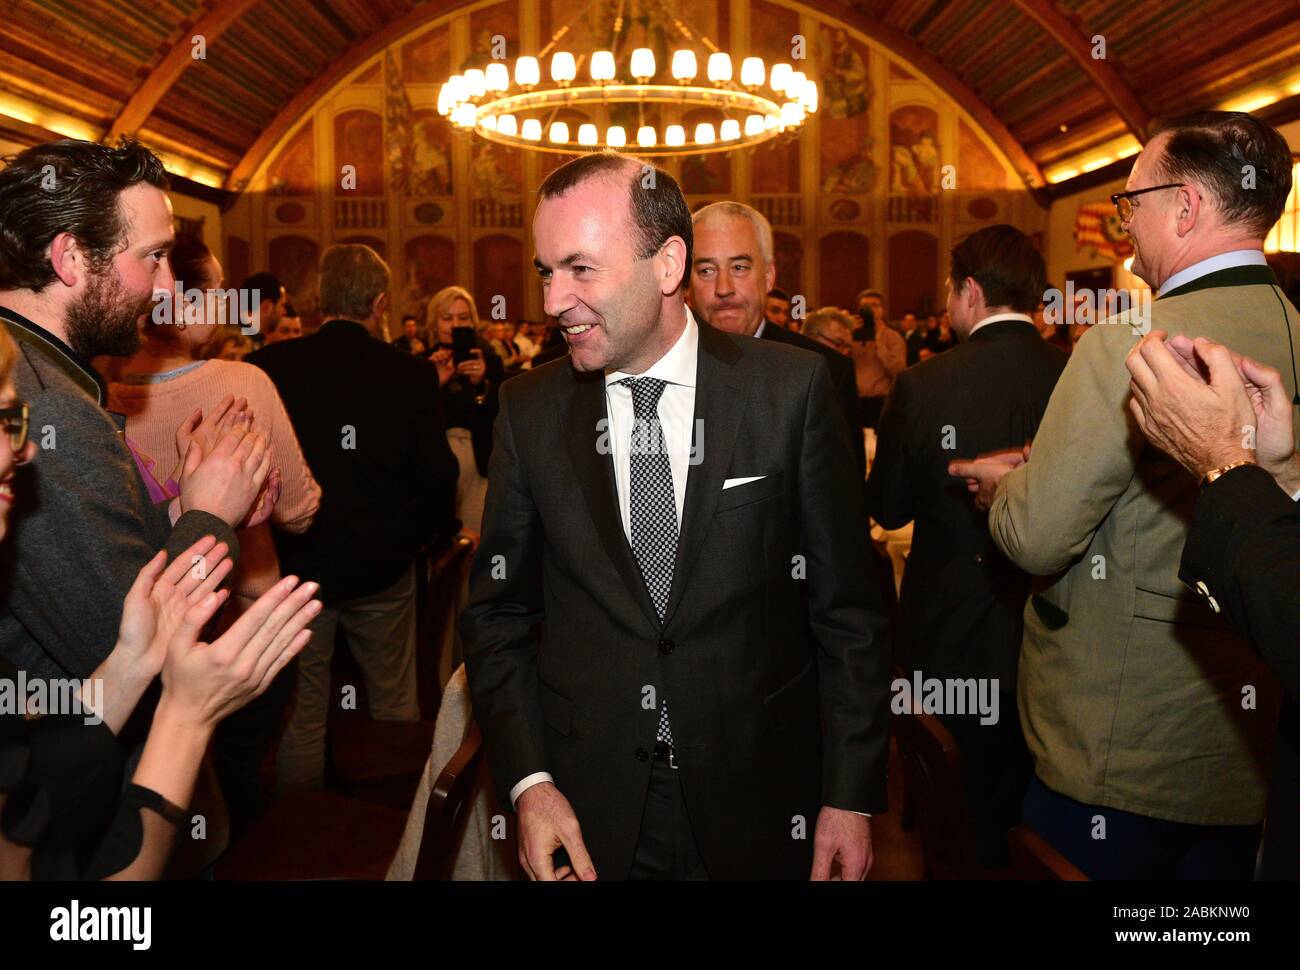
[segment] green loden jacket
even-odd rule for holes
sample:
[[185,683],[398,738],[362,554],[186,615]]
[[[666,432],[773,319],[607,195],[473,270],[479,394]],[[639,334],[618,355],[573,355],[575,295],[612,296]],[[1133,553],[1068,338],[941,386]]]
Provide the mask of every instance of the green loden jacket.
[[[1278,685],[1260,658],[1211,605],[1179,581],[1178,569],[1199,485],[1180,465],[1147,443],[1128,410],[1129,377],[1124,358],[1146,331],[1133,308],[1094,327],[1080,340],[1050,400],[1027,463],[1004,477],[989,514],[990,532],[1007,557],[1034,575],[1046,577],[1027,604],[1017,693],[1022,722],[1039,778],[1051,789],[1078,801],[1185,824],[1252,825],[1263,817],[1278,706]],[[1266,266],[1239,266],[1206,275],[1159,297],[1149,307],[1149,329],[1204,336],[1279,369],[1294,394],[1293,348],[1300,343],[1300,315],[1284,297]]]

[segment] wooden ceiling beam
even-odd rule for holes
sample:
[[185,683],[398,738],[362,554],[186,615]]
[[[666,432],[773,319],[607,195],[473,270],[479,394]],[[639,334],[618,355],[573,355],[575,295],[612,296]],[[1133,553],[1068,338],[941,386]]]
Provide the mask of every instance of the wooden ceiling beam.
[[1149,113],[1119,74],[1111,60],[1094,58],[1092,40],[1079,25],[1064,14],[1053,0],[1012,0],[1018,8],[1037,23],[1077,62],[1085,73],[1104,95],[1137,139],[1144,143],[1151,118]]
[[182,26],[177,40],[160,61],[145,77],[118,114],[109,129],[107,140],[112,142],[122,135],[133,137],[142,128],[157,105],[189,66],[196,62],[193,56],[193,39],[201,35],[209,47],[258,0],[208,0],[204,14],[190,27]]

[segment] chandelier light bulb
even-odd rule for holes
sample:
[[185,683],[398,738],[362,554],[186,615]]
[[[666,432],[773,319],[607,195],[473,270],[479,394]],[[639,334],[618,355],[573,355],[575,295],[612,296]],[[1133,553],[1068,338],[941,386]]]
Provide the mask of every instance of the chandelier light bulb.
[[480,69],[470,69],[465,72],[464,77],[470,98],[475,98],[482,97],[486,92],[486,80],[484,72]]
[[713,123],[704,122],[696,125],[694,139],[698,145],[707,145],[712,144],[717,140]]
[[614,80],[616,73],[615,59],[613,53],[607,50],[593,51],[590,63],[590,72],[592,80],[598,82],[606,82]]
[[653,126],[641,126],[638,130],[637,137],[637,141],[640,146],[644,148],[653,147],[656,143],[656,132]]
[[774,115],[768,115],[764,117],[763,122],[764,128],[768,130],[774,129],[778,127],[778,117]]
[[533,141],[540,141],[542,136],[542,129],[541,120],[534,118],[529,118],[524,120],[520,133],[522,138]]
[[488,114],[483,117],[480,122],[481,126],[486,130],[495,132],[498,131],[498,117],[494,115]]
[[746,119],[744,129],[745,136],[754,137],[762,134],[765,129],[765,121],[763,116],[756,114],[749,114]]
[[643,82],[654,76],[656,68],[654,53],[650,48],[638,48],[632,51],[630,66],[632,76]]
[[449,114],[454,104],[449,84],[445,82],[440,86],[437,102],[437,109],[439,114],[445,117]]
[[503,62],[495,61],[486,66],[484,70],[486,87],[488,91],[507,91],[510,80],[509,70]]
[[552,123],[549,129],[548,137],[550,142],[554,144],[565,144],[569,142],[569,130],[566,122],[558,121]]
[[518,125],[516,116],[512,114],[503,114],[497,118],[497,130],[501,135],[513,137],[517,136],[518,132]]
[[606,135],[606,144],[612,148],[623,148],[626,144],[626,134],[625,129],[621,126],[612,126],[608,128]]
[[787,63],[777,63],[772,66],[769,81],[769,85],[774,91],[785,92],[793,72],[791,65]]
[[682,147],[685,143],[685,129],[680,125],[673,124],[667,127],[665,135],[665,144],[669,147]]
[[819,102],[819,91],[815,82],[809,80],[804,83],[804,89],[799,100],[803,105],[806,111],[810,113],[814,113],[818,110]]
[[596,126],[593,124],[587,123],[580,125],[578,132],[578,141],[580,145],[590,147],[598,144],[598,134]]
[[756,87],[763,84],[765,75],[765,69],[763,61],[760,57],[747,57],[742,61],[741,72],[741,83],[748,87]]
[[526,88],[537,85],[540,80],[540,70],[537,58],[530,56],[522,56],[516,60],[514,75],[516,84]]
[[456,106],[452,113],[452,123],[458,126],[472,128],[476,125],[477,113],[475,107],[471,104],[467,102],[462,102]]
[[453,106],[458,103],[467,100],[469,95],[468,88],[463,75],[457,74],[451,76],[446,83],[445,87],[450,91],[449,97]]
[[741,134],[741,129],[740,122],[736,119],[726,119],[721,123],[719,135],[721,141],[732,141],[740,138]]
[[797,71],[793,71],[788,81],[785,89],[788,96],[793,100],[798,101],[804,92],[807,81],[807,77],[803,72]]
[[710,82],[728,82],[732,80],[733,72],[730,55],[724,52],[715,52],[709,55],[707,67],[707,74]]
[[672,75],[679,81],[686,81],[693,80],[699,71],[696,56],[694,50],[684,49],[675,51],[672,58]]
[[550,68],[552,80],[558,83],[566,84],[574,80],[576,76],[576,62],[573,53],[560,51],[553,54]]

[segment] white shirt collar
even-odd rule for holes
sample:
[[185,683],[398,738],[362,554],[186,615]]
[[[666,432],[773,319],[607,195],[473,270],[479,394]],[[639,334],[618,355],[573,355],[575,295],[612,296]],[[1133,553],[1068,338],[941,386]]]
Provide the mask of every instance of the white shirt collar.
[[1224,269],[1249,265],[1267,265],[1265,254],[1259,249],[1241,249],[1218,254],[1193,264],[1175,273],[1167,279],[1158,291],[1157,296],[1164,294],[1201,277]]
[[965,339],[970,339],[979,329],[991,323],[1000,321],[1013,320],[1017,320],[1027,322],[1032,325],[1033,321],[1031,316],[1027,314],[1015,312],[990,315],[980,320],[971,330]]
[[620,371],[605,372],[606,387],[630,377],[653,377],[673,384],[694,387],[696,378],[699,330],[690,308],[684,306],[686,325],[674,345],[657,361],[642,374],[635,375]]
[[761,338],[764,330],[768,322],[764,316],[753,335],[756,338]]

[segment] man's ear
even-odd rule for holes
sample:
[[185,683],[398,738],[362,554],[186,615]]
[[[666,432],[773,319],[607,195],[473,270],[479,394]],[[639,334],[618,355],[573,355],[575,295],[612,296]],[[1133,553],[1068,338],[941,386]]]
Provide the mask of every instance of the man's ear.
[[371,313],[377,320],[382,318],[387,309],[387,293],[382,291],[374,297],[371,307]]
[[61,232],[54,237],[50,244],[49,256],[52,270],[64,285],[74,288],[82,279],[88,269],[87,255],[76,237],[68,232]]
[[688,283],[687,276],[689,268],[686,264],[686,244],[680,236],[671,236],[661,246],[655,258],[657,262],[656,268],[660,279],[661,291],[662,295],[671,295]]
[[1196,226],[1201,214],[1202,195],[1192,185],[1184,185],[1177,190],[1176,197],[1176,212],[1177,216],[1176,229],[1180,237],[1186,235]]
[[764,298],[774,287],[777,270],[775,260],[768,262],[765,273],[765,281]]

